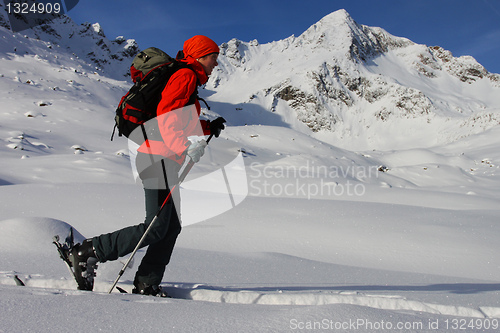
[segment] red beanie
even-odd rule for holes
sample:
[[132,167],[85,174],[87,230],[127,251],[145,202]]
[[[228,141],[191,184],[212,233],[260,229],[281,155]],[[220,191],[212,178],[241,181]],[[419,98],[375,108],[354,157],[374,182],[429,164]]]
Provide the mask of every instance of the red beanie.
[[214,41],[207,37],[202,35],[198,35],[189,39],[184,42],[183,51],[185,56],[190,56],[197,59],[212,53],[219,53],[219,47]]

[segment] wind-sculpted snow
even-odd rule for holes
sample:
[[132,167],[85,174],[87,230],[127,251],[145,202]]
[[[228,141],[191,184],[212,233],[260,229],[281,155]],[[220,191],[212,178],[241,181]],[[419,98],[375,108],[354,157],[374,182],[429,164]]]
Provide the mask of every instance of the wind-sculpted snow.
[[[192,329],[192,320],[178,320],[195,312],[198,319],[213,310],[234,312],[230,318],[209,321],[206,326],[228,332],[248,324],[249,318],[240,318],[240,314],[254,312],[262,317],[253,322],[271,326],[272,331],[286,331],[292,327],[317,322],[338,326],[348,322],[365,331],[372,331],[371,325],[405,325],[406,331],[446,331],[456,319],[494,332],[500,317],[500,307],[493,305],[500,284],[483,281],[337,265],[322,261],[314,261],[288,254],[294,247],[278,246],[285,253],[269,252],[232,252],[189,249],[182,246],[177,250],[178,258],[167,273],[179,281],[191,281],[202,279],[208,282],[165,282],[161,285],[173,298],[165,299],[127,294],[106,294],[119,263],[100,266],[94,293],[75,290],[75,283],[66,271],[50,241],[53,233],[64,237],[72,225],[52,218],[18,218],[0,221],[0,240],[3,262],[0,278],[2,313],[10,313],[9,320],[3,320],[3,326],[10,329],[31,327],[32,320],[22,321],[14,319],[39,317],[37,327],[56,327],[47,320],[57,315],[57,310],[69,299],[72,304],[86,310],[85,315],[76,316],[75,323],[91,318],[92,327],[98,329],[110,324],[109,313],[106,309],[113,308],[113,318],[121,318],[121,303],[147,313],[164,311],[166,305],[169,313],[180,307],[186,312],[180,317],[162,314],[166,321],[184,331]],[[130,293],[133,275],[129,271],[119,286]],[[206,228],[185,230],[192,236],[206,235]],[[277,239],[280,234],[269,229],[265,232],[270,239]],[[22,280],[25,287],[15,287],[14,275]],[[113,328],[122,326],[124,318],[113,322]],[[312,309],[321,316],[310,317],[307,309]],[[76,240],[81,241],[84,237],[75,229]],[[303,228],[293,228],[294,232],[303,234]],[[252,237],[254,241],[264,244],[264,240]],[[161,322],[150,327],[156,328],[166,324]],[[5,270],[7,264],[16,270]],[[86,309],[89,305],[100,311]],[[336,242],[332,242],[331,249],[335,249]],[[271,312],[272,317],[262,321]],[[471,243],[471,250],[478,249]],[[31,246],[15,246],[22,243]],[[226,228],[231,225],[225,220]],[[136,325],[133,319],[129,325]],[[275,311],[285,315],[280,317]]]
[[236,304],[286,305],[292,305],[315,306],[331,304],[349,304],[386,310],[413,311],[444,315],[479,318],[496,317],[500,309],[488,307],[476,309],[460,306],[443,305],[411,300],[395,295],[372,295],[360,292],[344,291],[332,291],[319,289],[303,291],[300,287],[290,287],[283,290],[276,288],[255,288],[247,290],[243,288],[231,287],[222,288],[214,286],[198,285],[181,285],[166,286],[167,291],[174,297],[203,301]]

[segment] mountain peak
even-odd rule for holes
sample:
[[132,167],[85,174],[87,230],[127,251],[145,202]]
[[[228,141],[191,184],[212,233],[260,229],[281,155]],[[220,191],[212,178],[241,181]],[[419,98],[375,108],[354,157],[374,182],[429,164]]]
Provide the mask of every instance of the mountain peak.
[[333,31],[337,32],[340,30],[351,30],[354,28],[359,28],[359,26],[352,18],[346,10],[342,9],[331,13],[325,16],[316,23],[306,30],[302,35],[308,35],[312,34],[315,35],[318,33],[322,34]]
[[386,51],[389,47],[390,43],[394,44],[391,36],[382,29],[374,29],[357,23],[349,14],[346,10],[342,9],[327,15],[307,29],[303,34],[298,37],[298,43],[312,45],[314,50],[323,49],[330,53],[347,55],[350,60],[363,62]]
[[319,22],[325,22],[323,23],[332,22],[340,22],[340,23],[344,22],[349,23],[354,21],[348,12],[344,9],[340,9],[338,10],[333,12],[323,17]]

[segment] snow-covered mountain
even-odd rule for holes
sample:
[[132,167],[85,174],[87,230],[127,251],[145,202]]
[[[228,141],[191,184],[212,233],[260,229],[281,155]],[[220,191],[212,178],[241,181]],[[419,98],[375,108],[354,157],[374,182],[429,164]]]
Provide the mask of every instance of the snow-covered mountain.
[[[299,36],[261,45],[256,41],[245,42],[235,39],[221,45],[220,64],[207,85],[212,102],[232,103],[237,114],[234,125],[251,124],[274,125],[278,123],[285,124],[303,133],[343,148],[361,150],[429,147],[453,142],[460,138],[479,133],[500,124],[500,75],[491,73],[469,56],[455,57],[448,51],[438,46],[419,45],[405,38],[393,36],[381,28],[364,26],[355,22],[345,10],[340,10],[326,16]],[[23,35],[44,41],[65,49],[96,68],[108,77],[125,80],[132,58],[140,50],[135,41],[119,37],[112,41],[108,40],[98,23],[77,25],[66,15],[48,24],[24,31]],[[4,10],[0,10],[0,26],[8,27],[8,21]]]
[[[216,92],[212,99],[241,104],[239,113],[245,115],[246,105],[257,105],[282,117],[296,129],[306,133],[315,133],[315,137],[345,148],[362,149],[385,149],[423,147],[452,142],[462,137],[481,132],[500,123],[500,75],[490,73],[470,56],[453,57],[451,53],[438,46],[431,47],[416,44],[407,39],[393,36],[380,28],[364,26],[355,22],[345,10],[340,10],[325,17],[298,37],[292,36],[284,40],[261,45],[257,41],[243,42],[235,39],[223,44],[219,68],[212,77],[208,87]],[[249,111],[244,120],[255,123],[263,119]]]
[[[22,31],[21,34],[31,38],[42,40],[51,44],[62,48],[94,66],[96,70],[104,72],[106,76],[124,80],[128,74],[130,65],[133,58],[139,51],[137,43],[132,39],[126,39],[120,36],[113,40],[109,40],[98,23],[93,24],[89,23],[77,25],[69,16],[64,15],[54,19],[49,23],[38,26]],[[9,29],[10,25],[7,13],[4,8],[4,4],[0,2],[0,26]]]

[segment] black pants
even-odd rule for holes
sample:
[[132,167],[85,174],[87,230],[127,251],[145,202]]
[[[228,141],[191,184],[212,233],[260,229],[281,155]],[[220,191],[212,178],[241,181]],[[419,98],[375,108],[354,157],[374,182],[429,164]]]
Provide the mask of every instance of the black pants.
[[[144,186],[146,214],[145,221],[140,224],[124,228],[111,233],[101,235],[93,238],[93,245],[97,256],[100,262],[115,260],[132,252],[164,202],[170,192],[168,184],[165,184],[165,179],[169,179],[169,184],[176,184],[179,167],[174,161],[164,163],[157,163],[140,174]],[[179,191],[177,186],[172,194],[175,199],[170,198],[163,207],[156,221],[142,244],[142,247],[149,246],[139,266],[135,280],[151,285],[157,285],[161,283],[166,266],[170,260],[177,237],[182,229],[174,202],[179,204]]]

